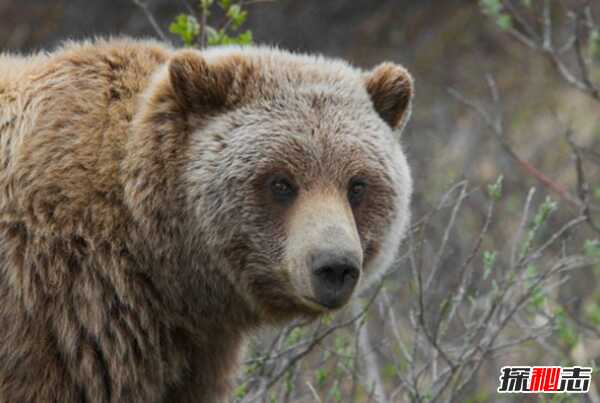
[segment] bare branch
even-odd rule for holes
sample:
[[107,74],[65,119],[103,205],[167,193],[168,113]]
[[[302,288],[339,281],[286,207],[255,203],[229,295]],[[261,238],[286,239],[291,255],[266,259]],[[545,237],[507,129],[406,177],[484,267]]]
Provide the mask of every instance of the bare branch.
[[146,17],[156,33],[162,41],[169,43],[171,42],[169,40],[162,29],[149,9],[146,1],[140,0],[132,0],[132,2],[140,8]]

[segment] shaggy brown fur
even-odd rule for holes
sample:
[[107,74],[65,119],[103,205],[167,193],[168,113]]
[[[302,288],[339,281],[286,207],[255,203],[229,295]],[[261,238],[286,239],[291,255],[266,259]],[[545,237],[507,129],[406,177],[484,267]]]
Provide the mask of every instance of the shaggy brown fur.
[[[0,372],[0,403],[216,402],[224,398],[246,334],[263,323],[277,323],[299,315],[315,316],[327,309],[305,298],[312,293],[305,262],[316,241],[354,250],[362,257],[364,273],[389,266],[406,225],[411,184],[405,159],[390,130],[407,122],[413,85],[406,70],[388,63],[367,74],[340,62],[263,48],[177,51],[156,43],[122,39],[68,44],[53,53],[26,57],[0,55]],[[292,206],[276,202],[264,186],[274,174],[290,177],[299,193]],[[350,176],[368,179],[369,187],[359,207],[350,207],[345,194]]]

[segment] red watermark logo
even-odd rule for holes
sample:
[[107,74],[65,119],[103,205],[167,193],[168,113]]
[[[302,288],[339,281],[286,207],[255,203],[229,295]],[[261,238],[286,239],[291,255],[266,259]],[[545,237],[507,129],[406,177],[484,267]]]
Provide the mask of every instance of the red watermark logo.
[[506,366],[501,368],[501,374],[499,378],[499,386],[497,390],[500,393],[587,393],[590,387],[592,371],[592,367],[561,367],[541,366],[537,367],[519,366]]

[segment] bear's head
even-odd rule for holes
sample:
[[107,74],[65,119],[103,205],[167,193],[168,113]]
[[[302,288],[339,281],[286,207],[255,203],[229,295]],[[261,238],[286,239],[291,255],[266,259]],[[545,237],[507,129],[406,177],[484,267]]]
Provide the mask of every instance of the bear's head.
[[[133,202],[147,205],[145,217],[160,216],[163,222],[176,210],[188,245],[207,264],[197,269],[219,271],[258,316],[272,322],[300,315],[313,316],[344,306],[354,292],[392,264],[400,242],[407,229],[412,184],[408,165],[399,143],[399,134],[409,118],[413,91],[412,79],[406,69],[387,62],[365,72],[340,61],[265,48],[217,48],[203,52],[188,50],[176,51],[169,62],[155,77],[135,124],[138,139],[132,152],[153,162],[152,168],[144,167],[145,176],[131,180],[128,191]],[[153,187],[139,187],[153,180],[159,184]]]

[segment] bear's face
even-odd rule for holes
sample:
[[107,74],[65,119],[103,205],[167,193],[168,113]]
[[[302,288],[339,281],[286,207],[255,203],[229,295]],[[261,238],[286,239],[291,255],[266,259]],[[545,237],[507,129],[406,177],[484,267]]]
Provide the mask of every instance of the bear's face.
[[402,67],[385,64],[366,74],[343,63],[264,49],[217,51],[205,53],[185,52],[172,60],[169,69],[173,89],[183,108],[190,108],[189,123],[192,128],[186,155],[184,172],[188,203],[202,244],[215,260],[255,311],[273,322],[299,315],[313,316],[343,306],[358,287],[367,283],[376,271],[387,268],[392,262],[408,222],[411,185],[408,166],[393,129],[402,127],[408,118],[412,88],[411,78]]

